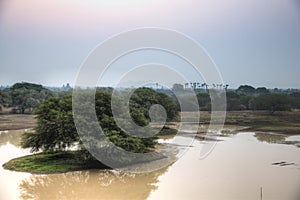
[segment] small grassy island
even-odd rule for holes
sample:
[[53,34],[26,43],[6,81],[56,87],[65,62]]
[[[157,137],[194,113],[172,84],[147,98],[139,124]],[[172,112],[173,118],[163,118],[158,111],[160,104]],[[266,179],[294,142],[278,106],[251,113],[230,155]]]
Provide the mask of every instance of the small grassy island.
[[46,153],[39,153],[13,159],[3,165],[4,168],[10,170],[25,172],[46,174],[51,173],[61,173],[71,171],[81,170],[88,169],[108,169],[110,168],[95,160],[83,160],[79,152],[73,151],[60,151],[62,152]]
[[[13,159],[3,165],[4,168],[10,170],[24,172],[28,172],[36,174],[64,173],[64,172],[84,170],[91,169],[111,169],[111,168],[94,159],[84,159],[82,155],[86,155],[86,152],[74,151],[57,151],[50,153],[38,153]],[[146,155],[141,160],[137,160],[136,163],[131,163],[134,164],[148,162],[158,160],[164,158],[160,155],[155,153],[154,154]]]

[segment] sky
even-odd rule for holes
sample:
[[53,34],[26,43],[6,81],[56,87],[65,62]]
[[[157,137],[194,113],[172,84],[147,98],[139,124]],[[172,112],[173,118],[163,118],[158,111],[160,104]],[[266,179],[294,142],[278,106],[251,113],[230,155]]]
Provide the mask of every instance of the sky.
[[[235,88],[242,84],[249,84],[256,87],[263,86],[270,88],[300,88],[300,0],[251,0],[246,1],[234,0],[103,0],[0,0],[0,85],[10,85],[16,82],[24,81],[38,83],[49,86],[61,86],[67,83],[74,84],[80,67],[91,51],[98,45],[113,35],[136,28],[147,27],[157,27],[170,29],[178,31],[194,39],[205,49],[216,64],[224,81],[231,88]],[[122,71],[122,65],[120,64],[108,73],[103,81],[104,85],[112,85],[119,75],[118,70]],[[156,60],[168,60],[167,55],[145,52],[150,55],[140,54],[121,62],[125,63],[144,56]],[[183,63],[181,68],[186,71],[191,81],[202,82],[186,67]]]

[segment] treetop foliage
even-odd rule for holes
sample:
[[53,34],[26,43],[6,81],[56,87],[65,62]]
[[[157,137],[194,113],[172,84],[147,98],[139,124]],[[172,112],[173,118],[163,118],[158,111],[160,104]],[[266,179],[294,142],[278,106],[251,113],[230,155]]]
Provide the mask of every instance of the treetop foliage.
[[[72,96],[65,96],[63,97],[53,97],[41,103],[34,113],[37,115],[37,126],[34,132],[26,132],[22,137],[22,147],[27,148],[31,148],[32,151],[37,151],[41,150],[46,151],[50,151],[63,150],[71,146],[75,143],[81,144],[73,119],[72,110]],[[127,134],[117,126],[114,120],[111,109],[111,92],[98,89],[95,95],[95,108],[98,122],[107,137],[116,145],[128,151],[135,152],[145,152],[154,147],[156,137],[144,138],[132,137]],[[172,99],[166,95],[147,88],[143,88],[136,91],[131,98],[131,115],[138,125],[147,125],[149,118],[146,111],[152,104],[160,103],[166,107],[167,113],[170,118],[177,116],[176,106]],[[80,145],[81,150],[86,152],[84,146]]]

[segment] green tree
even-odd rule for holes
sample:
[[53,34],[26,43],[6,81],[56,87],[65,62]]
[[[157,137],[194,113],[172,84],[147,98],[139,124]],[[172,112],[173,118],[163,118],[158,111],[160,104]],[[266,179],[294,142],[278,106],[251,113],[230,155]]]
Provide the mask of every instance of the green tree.
[[[41,150],[46,151],[54,151],[63,150],[75,143],[79,143],[82,151],[85,152],[85,157],[92,158],[82,145],[77,133],[72,114],[72,100],[71,96],[65,96],[63,97],[54,97],[42,102],[35,112],[37,116],[37,126],[34,132],[27,132],[22,135],[22,141],[21,143],[23,148],[31,148],[32,152]],[[95,95],[95,108],[98,121],[105,135],[116,145],[128,151],[135,152],[146,152],[156,144],[155,139],[157,137],[143,138],[139,138],[130,136],[120,129],[116,124],[112,115],[111,104],[111,92],[105,91],[98,89]],[[134,121],[141,125],[145,125],[147,117],[143,111],[151,105],[151,104],[159,102],[166,106],[171,106],[166,110],[172,117],[176,116],[173,112],[168,111],[176,104],[167,96],[148,89],[137,90],[137,93],[131,101],[133,106],[131,110]],[[84,113],[85,103],[89,104],[83,100],[82,108]],[[159,98],[155,101],[155,97]],[[86,122],[87,124],[92,122]],[[175,113],[177,112],[175,108]]]
[[272,94],[267,94],[256,97],[252,100],[251,105],[252,103],[252,108],[256,110],[269,110],[272,114],[276,111],[289,111],[291,108],[291,104],[290,100],[288,96],[283,94],[279,94],[271,93]]
[[10,88],[10,92],[12,103],[11,103],[14,108],[18,111],[23,114],[24,114],[26,109],[30,112],[31,112],[44,100],[49,98],[53,96],[53,93],[47,89],[42,86],[37,84],[27,83],[16,83]]
[[255,90],[256,91],[254,87],[247,85],[242,85],[235,91],[239,94],[240,94],[250,95],[251,96],[255,94]]
[[206,110],[211,107],[210,106],[211,101],[210,97],[208,93],[198,93],[197,96],[198,101],[200,110]]
[[227,110],[239,110],[243,109],[242,103],[241,103],[240,99],[240,95],[234,92],[228,92],[226,93],[227,103]]
[[241,103],[242,109],[244,109],[249,110],[250,108],[250,102],[253,97],[242,94],[241,94],[239,99]]
[[0,90],[0,112],[2,109],[2,107],[6,107],[10,105],[11,103],[11,98],[8,91],[6,90]]
[[300,92],[294,92],[289,95],[290,96],[292,108],[299,109],[300,109]]
[[49,100],[45,101],[36,109],[35,113],[37,116],[37,126],[34,132],[27,132],[22,135],[22,141],[21,143],[23,148],[30,148],[33,152],[38,150],[49,151],[62,150],[70,146],[75,142],[79,140],[73,120],[72,109],[71,96],[60,98],[50,98]]
[[256,89],[255,93],[259,95],[267,94],[270,93],[268,89],[264,87],[260,87],[256,88]]
[[163,106],[166,111],[167,115],[167,121],[171,121],[177,118],[178,116],[177,106],[175,102],[172,98],[167,95],[163,93],[154,91],[153,89],[147,88],[140,88],[136,89],[131,97],[130,101],[130,105],[131,111],[132,113],[132,109],[136,109],[141,111],[148,120],[150,119],[149,114],[149,110],[152,105],[158,104],[162,106]]

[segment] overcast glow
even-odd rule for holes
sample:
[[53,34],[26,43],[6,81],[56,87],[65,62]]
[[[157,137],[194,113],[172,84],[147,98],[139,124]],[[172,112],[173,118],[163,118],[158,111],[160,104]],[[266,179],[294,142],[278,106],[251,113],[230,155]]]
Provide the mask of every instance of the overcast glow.
[[204,46],[219,67],[225,81],[233,87],[246,83],[258,86],[277,87],[300,87],[297,74],[300,74],[300,7],[297,0],[251,0],[246,1],[236,0],[187,0],[183,1],[165,0],[41,0],[3,0],[0,4],[0,85],[12,84],[17,81],[27,81],[38,82],[49,85],[61,85],[67,82],[73,82],[80,65],[92,49],[109,37],[123,31],[141,27],[159,27],[177,30],[192,37]]

